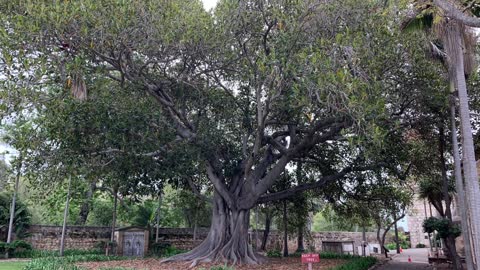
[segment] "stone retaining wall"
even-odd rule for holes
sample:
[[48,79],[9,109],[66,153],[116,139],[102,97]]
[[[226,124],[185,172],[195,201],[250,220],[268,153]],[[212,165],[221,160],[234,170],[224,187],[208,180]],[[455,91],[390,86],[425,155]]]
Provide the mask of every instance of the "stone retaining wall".
[[[110,240],[110,227],[72,226],[68,226],[67,230],[66,245],[66,249],[92,249]],[[193,229],[189,228],[159,228],[159,238],[161,242],[168,243],[177,248],[187,250],[191,249],[201,243],[206,237],[208,233],[208,228],[197,228],[197,240],[193,240]],[[50,250],[59,250],[62,226],[35,225],[31,225],[28,231],[28,237],[24,239],[32,244],[35,249]],[[354,251],[357,252],[357,247],[361,245],[362,241],[362,232],[320,232],[306,235],[304,244],[305,248],[314,247],[316,251],[322,251],[322,242],[326,241],[331,242],[340,241],[354,243]],[[267,243],[267,250],[281,249],[283,241],[283,233],[276,231],[271,231]],[[288,240],[289,251],[294,252],[297,247],[297,240],[295,235],[291,235]],[[377,243],[375,233],[370,232],[366,234],[368,243]],[[252,230],[249,234],[250,243],[254,244],[256,237],[256,232]],[[258,247],[260,245],[263,234],[263,230],[258,230]],[[153,230],[151,236],[156,232]]]
[[[103,243],[108,242],[110,238],[110,227],[75,226],[68,226],[67,228],[65,246],[66,249],[92,249]],[[35,225],[31,225],[27,232],[29,236],[24,239],[32,244],[33,248],[44,250],[57,250],[59,249],[62,230],[62,226]]]

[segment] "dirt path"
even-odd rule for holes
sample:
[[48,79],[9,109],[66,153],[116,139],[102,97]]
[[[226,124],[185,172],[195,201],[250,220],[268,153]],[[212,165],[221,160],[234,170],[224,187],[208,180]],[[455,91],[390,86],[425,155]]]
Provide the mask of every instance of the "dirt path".
[[[89,262],[76,264],[79,266],[85,267],[89,270],[95,270],[107,267],[123,267],[138,270],[183,270],[188,269],[189,264],[184,262],[180,263],[160,263],[160,259],[153,259],[144,259],[120,261],[100,262]],[[256,266],[249,265],[247,266],[236,266],[234,270],[295,270],[306,269],[306,265],[302,265],[300,262],[300,258],[283,258],[279,259],[269,259],[268,263]],[[327,260],[323,258],[320,263],[314,265],[313,270],[326,270],[345,262],[344,260],[332,259]],[[194,268],[195,270],[208,269],[214,264],[201,264]]]

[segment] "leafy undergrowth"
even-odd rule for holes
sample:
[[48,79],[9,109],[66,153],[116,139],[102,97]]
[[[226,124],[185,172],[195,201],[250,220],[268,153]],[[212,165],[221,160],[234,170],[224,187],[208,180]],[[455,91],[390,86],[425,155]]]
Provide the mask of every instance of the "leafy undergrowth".
[[47,257],[37,258],[27,263],[23,270],[81,270],[81,268],[74,264],[81,262],[89,262],[108,261],[128,259],[127,257],[107,256],[95,254],[89,254],[85,255],[79,255],[60,257]]

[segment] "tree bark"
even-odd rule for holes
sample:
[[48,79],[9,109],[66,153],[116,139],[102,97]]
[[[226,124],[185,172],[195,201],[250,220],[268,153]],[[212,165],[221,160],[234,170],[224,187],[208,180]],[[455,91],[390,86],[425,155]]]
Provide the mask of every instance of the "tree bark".
[[470,114],[464,68],[464,57],[462,49],[463,45],[463,38],[460,31],[460,26],[456,21],[451,21],[447,29],[450,42],[457,44],[453,46],[448,52],[455,61],[452,65],[455,71],[455,75],[457,86],[459,101],[459,108],[461,124],[461,128],[463,152],[463,164],[464,172],[467,207],[470,211],[471,217],[471,224],[472,244],[475,246],[471,249],[477,269],[480,262],[480,190],[477,171],[471,125],[470,120]]
[[202,262],[217,262],[237,264],[258,264],[263,262],[263,258],[254,253],[252,246],[248,242],[249,218],[250,210],[235,209],[229,208],[228,204],[215,189],[212,207],[212,220],[210,230],[205,240],[198,246],[189,252],[171,257],[164,260],[161,262],[176,261],[192,261],[190,268]]
[[265,226],[263,234],[261,246],[261,250],[264,251],[266,250],[266,247],[270,230],[271,224],[271,217],[269,213],[266,213],[265,216]]
[[283,250],[283,257],[288,257],[289,253],[288,252],[288,227],[287,208],[287,202],[285,199],[283,202],[283,223],[284,227]]
[[[458,208],[460,213],[463,239],[464,239],[465,253],[467,269],[474,269],[471,247],[470,240],[470,235],[468,223],[468,215],[466,207],[467,202],[465,200],[465,192],[463,182],[461,167],[461,163],[459,151],[458,140],[457,135],[456,120],[455,99],[452,94],[450,102],[450,115],[452,135],[452,148],[454,160],[454,171],[458,201]],[[455,87],[451,84],[452,91]]]

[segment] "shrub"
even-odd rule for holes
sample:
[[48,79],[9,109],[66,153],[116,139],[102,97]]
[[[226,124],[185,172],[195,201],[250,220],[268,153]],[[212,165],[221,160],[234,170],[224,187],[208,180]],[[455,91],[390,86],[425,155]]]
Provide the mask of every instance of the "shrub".
[[274,249],[276,250],[271,250],[267,251],[267,257],[277,258],[282,257],[282,254],[280,250]]
[[160,242],[158,243],[152,243],[150,246],[149,251],[149,255],[158,256],[162,256],[162,254],[166,249],[171,247],[171,244],[169,243],[164,242]]
[[416,245],[416,248],[424,248],[427,246],[424,244],[420,243]]
[[323,252],[319,254],[321,259],[342,259],[349,260],[353,258],[355,258],[358,256],[347,254],[340,254],[332,252]]
[[372,266],[376,264],[377,260],[375,257],[355,257],[348,261],[344,264],[336,267],[331,270],[366,270],[370,268]]
[[28,251],[32,249],[32,245],[27,242],[22,240],[16,240],[10,243],[0,242],[0,253],[4,253],[8,251],[9,255],[14,257],[17,252]]

